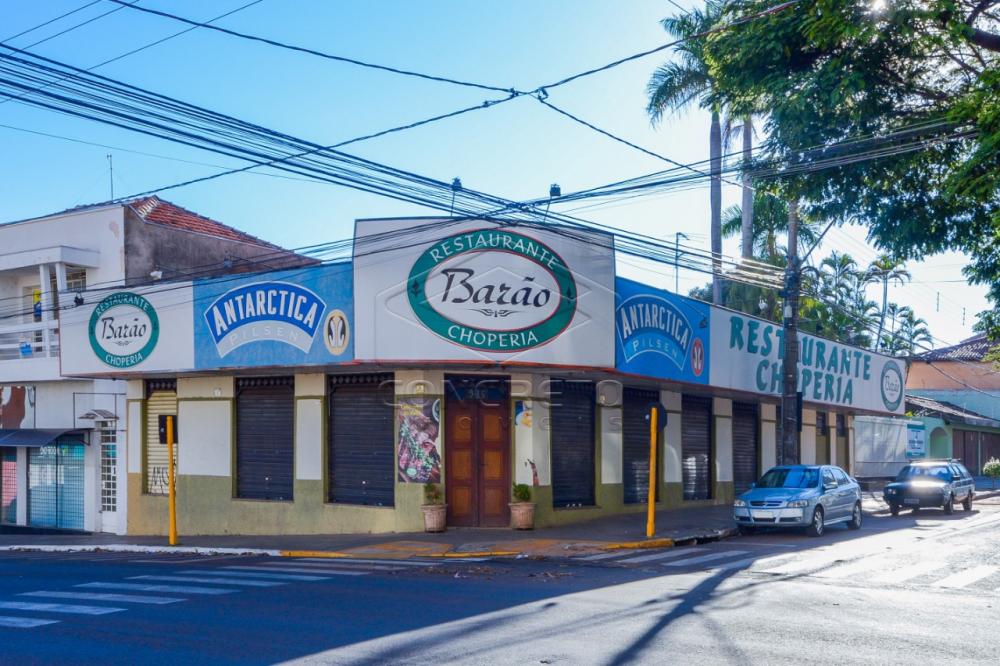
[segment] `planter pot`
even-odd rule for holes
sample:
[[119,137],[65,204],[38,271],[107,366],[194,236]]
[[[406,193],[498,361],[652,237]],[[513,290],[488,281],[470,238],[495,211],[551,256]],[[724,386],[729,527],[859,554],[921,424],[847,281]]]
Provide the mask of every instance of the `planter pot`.
[[534,528],[534,516],[535,504],[530,502],[519,502],[510,504],[512,527],[517,530],[530,530]]
[[422,505],[421,509],[423,513],[425,529],[426,532],[443,532],[446,528],[446,504],[432,504],[430,505]]

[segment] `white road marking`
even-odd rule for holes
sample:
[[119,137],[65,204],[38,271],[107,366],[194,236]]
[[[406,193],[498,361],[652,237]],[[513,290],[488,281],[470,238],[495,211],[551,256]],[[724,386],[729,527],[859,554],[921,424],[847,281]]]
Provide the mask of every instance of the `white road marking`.
[[714,565],[707,571],[717,571],[749,568],[762,561],[756,557],[751,557],[715,565]]
[[623,553],[617,550],[616,551],[606,552],[599,553],[595,555],[591,555],[575,558],[579,560],[590,561],[594,561],[612,558],[617,557],[622,557]]
[[[278,568],[274,567],[256,566],[232,566],[223,568],[228,571],[221,571],[217,572],[227,575],[235,571],[244,572],[267,572],[268,575],[273,575],[277,572],[281,572],[281,575],[287,577],[286,574],[313,574],[336,575],[364,575],[370,572],[354,569],[337,569],[332,567],[320,569],[312,569],[292,567],[282,567]],[[325,578],[312,575],[287,579],[294,580],[322,580]]]
[[58,623],[60,620],[41,619],[20,617],[0,616],[0,627],[19,628],[32,628],[40,626]]
[[270,587],[283,585],[284,583],[280,581],[254,580],[221,577],[215,578],[191,576],[155,575],[142,575],[129,577],[130,580],[150,580],[154,581],[194,583],[223,584],[239,586],[266,587]]
[[923,561],[912,565],[906,566],[879,574],[872,579],[874,582],[883,583],[901,583],[911,579],[937,570],[947,566],[947,562],[935,561]]
[[754,546],[767,547],[790,548],[798,548],[800,544],[789,543],[769,542],[751,541],[741,538],[736,543],[741,546]]
[[662,566],[675,567],[680,567],[712,561],[747,554],[748,551],[736,550],[730,551],[718,552],[691,558],[662,563]]
[[974,567],[958,572],[938,581],[932,583],[932,586],[937,587],[958,589],[985,578],[996,572],[998,568],[994,566],[984,565]]
[[101,615],[123,611],[126,609],[107,607],[67,604],[32,602],[5,601],[0,603],[0,609],[9,610],[40,611],[58,613],[90,615]]
[[641,563],[667,559],[671,559],[686,556],[695,552],[701,552],[707,550],[706,548],[692,547],[694,548],[687,548],[671,549],[664,552],[659,552],[651,554],[631,557],[619,561],[623,563]]
[[876,556],[869,556],[853,562],[832,566],[815,574],[818,577],[833,579],[844,579],[880,566],[885,561]]
[[398,571],[404,568],[399,566],[381,565],[350,561],[336,560],[329,563],[289,561],[281,562],[261,562],[259,565],[274,568],[282,568],[291,566],[300,567],[308,567],[310,570],[328,568],[377,570],[392,571]]
[[[241,577],[253,579],[269,579],[289,581],[305,581],[310,582],[315,581],[328,580],[329,576],[309,576],[277,573],[275,569],[267,569],[268,573],[259,573],[255,571],[236,571],[220,569],[216,570],[209,570],[182,570],[176,573],[184,575],[194,574],[200,577],[211,576],[220,576],[237,578]],[[344,575],[362,575],[366,572],[350,572]]]
[[789,574],[802,572],[811,569],[827,566],[836,561],[843,558],[827,554],[820,556],[799,560],[794,560],[770,569],[763,570],[762,573],[777,574]]
[[158,605],[174,603],[183,601],[186,599],[178,598],[110,593],[96,593],[61,591],[34,591],[19,594],[19,596],[72,599],[98,601],[106,601],[122,603],[154,604]]
[[172,557],[168,555],[157,559],[136,559],[130,560],[131,562],[142,563],[173,564],[186,564],[212,561],[212,562],[224,560],[238,559],[246,557],[245,555],[211,556],[188,558],[179,558],[175,555]]
[[101,582],[81,583],[75,587],[88,588],[132,590],[146,592],[160,592],[180,594],[195,594],[218,595],[232,593],[233,589],[226,589],[190,586],[122,583]]

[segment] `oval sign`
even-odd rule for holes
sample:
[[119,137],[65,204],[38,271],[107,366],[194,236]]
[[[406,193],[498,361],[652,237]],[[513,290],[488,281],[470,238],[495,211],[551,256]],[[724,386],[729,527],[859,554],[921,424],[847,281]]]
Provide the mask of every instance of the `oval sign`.
[[884,404],[888,411],[893,412],[897,410],[903,398],[903,376],[896,363],[892,361],[887,361],[881,373],[880,382],[881,396]]
[[157,313],[151,304],[142,296],[129,292],[120,292],[104,298],[95,308],[91,316],[88,329],[91,347],[100,360],[110,366],[117,368],[128,368],[137,365],[146,359],[156,346],[159,332],[159,323]]
[[407,290],[409,302],[417,318],[434,333],[458,345],[477,350],[497,352],[517,352],[545,344],[559,335],[571,322],[576,311],[577,290],[572,273],[562,258],[549,247],[535,239],[509,231],[486,229],[461,233],[437,241],[422,253],[411,269]]

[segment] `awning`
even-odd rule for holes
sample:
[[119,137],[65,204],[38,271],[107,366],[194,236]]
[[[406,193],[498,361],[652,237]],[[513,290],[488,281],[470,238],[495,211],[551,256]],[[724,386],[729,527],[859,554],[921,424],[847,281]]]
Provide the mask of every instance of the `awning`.
[[0,429],[0,447],[43,447],[54,443],[60,438],[67,436],[78,436],[80,443],[86,443],[85,430],[75,429]]

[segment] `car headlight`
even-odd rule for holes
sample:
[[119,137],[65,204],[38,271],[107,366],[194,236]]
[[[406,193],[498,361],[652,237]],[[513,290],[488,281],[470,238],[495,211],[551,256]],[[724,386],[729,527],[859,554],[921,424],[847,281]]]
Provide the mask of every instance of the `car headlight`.
[[735,507],[745,507],[747,504],[745,500],[739,499],[735,499],[733,505]]
[[808,506],[809,502],[808,500],[795,500],[788,502],[787,506],[793,508],[803,508]]

